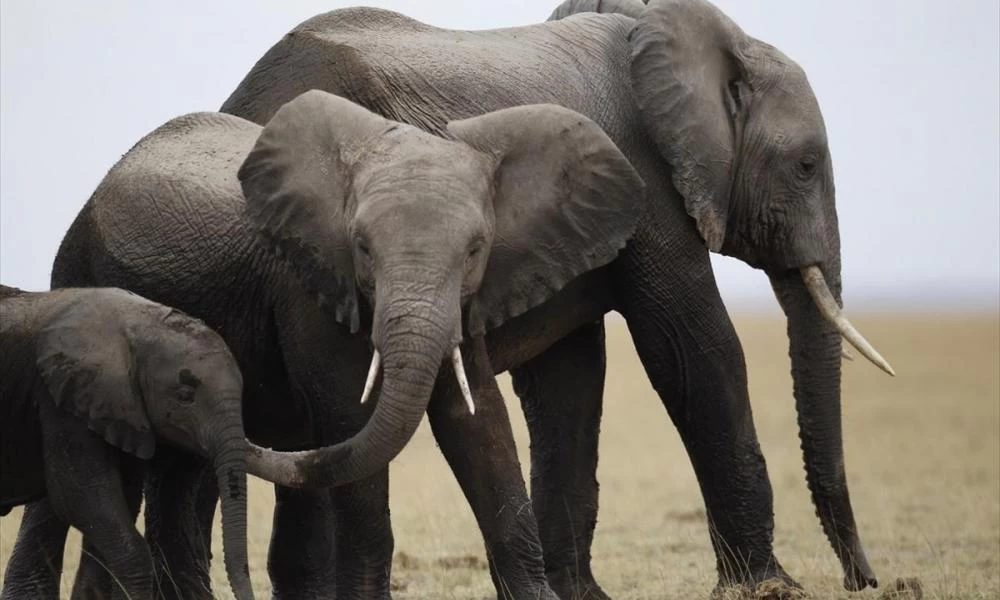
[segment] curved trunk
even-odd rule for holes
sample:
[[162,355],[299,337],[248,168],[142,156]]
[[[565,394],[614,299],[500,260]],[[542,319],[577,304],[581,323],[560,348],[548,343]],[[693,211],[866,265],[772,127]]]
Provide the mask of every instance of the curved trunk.
[[460,324],[459,293],[456,286],[410,285],[398,284],[379,294],[374,317],[374,339],[382,358],[381,390],[373,415],[359,433],[345,442],[319,449],[297,452],[275,452],[251,445],[249,449],[248,472],[287,487],[316,488],[343,485],[369,476],[386,466],[403,448],[415,432],[426,410],[443,358],[458,342],[457,328]]
[[246,475],[247,457],[241,421],[237,412],[235,425],[229,427],[217,445],[213,459],[217,478],[221,507],[224,560],[225,567],[234,596],[239,600],[252,600],[254,596],[249,574],[247,552],[247,492]]
[[[813,501],[824,530],[842,564],[845,575],[844,586],[851,590],[862,590],[866,585],[877,586],[876,577],[868,562],[858,534],[848,490],[844,460],[841,414],[841,335],[820,313],[797,270],[771,276],[772,287],[786,315],[795,399],[808,484]],[[831,290],[839,305],[841,290],[839,260],[835,260],[826,270]]]

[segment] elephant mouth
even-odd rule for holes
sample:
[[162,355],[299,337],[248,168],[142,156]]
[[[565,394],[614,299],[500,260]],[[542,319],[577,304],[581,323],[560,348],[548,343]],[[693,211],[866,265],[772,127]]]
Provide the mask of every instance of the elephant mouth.
[[[453,349],[451,355],[451,365],[469,411],[470,415],[475,415],[475,407],[467,377],[460,348],[457,344]],[[381,356],[377,348],[373,354],[372,361],[369,368],[361,399],[362,404],[366,403],[370,397],[378,377],[381,371]]]
[[[856,348],[862,355],[889,375],[895,376],[895,372],[892,367],[870,343],[851,323],[843,313],[841,308],[829,288],[820,267],[815,264],[803,267],[799,270],[804,284],[813,301],[823,318],[832,324],[844,339]],[[850,358],[850,355],[845,353],[845,357]]]

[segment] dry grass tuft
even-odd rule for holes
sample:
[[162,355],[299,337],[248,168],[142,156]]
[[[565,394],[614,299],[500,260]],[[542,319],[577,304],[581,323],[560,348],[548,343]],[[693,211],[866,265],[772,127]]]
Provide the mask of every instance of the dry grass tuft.
[[922,600],[923,596],[923,588],[919,578],[897,578],[891,585],[887,586],[880,596],[880,600]]

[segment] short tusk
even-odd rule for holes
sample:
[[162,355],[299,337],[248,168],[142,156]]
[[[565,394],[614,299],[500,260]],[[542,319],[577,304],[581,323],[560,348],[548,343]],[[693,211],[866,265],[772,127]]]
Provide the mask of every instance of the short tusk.
[[828,287],[821,270],[814,264],[801,269],[801,273],[805,286],[812,297],[818,309],[825,319],[834,325],[840,334],[864,356],[887,373],[894,376],[895,372],[891,366],[854,327],[844,315]]
[[365,384],[361,400],[362,405],[369,399],[379,373],[381,359],[378,350],[375,350]]
[[475,408],[469,384],[467,379],[460,349],[457,345],[453,350],[452,355],[452,363],[458,383],[468,408],[470,414],[475,415]]
[[841,350],[841,354],[842,358],[849,361],[853,361],[854,359],[854,355],[847,349],[842,347]]

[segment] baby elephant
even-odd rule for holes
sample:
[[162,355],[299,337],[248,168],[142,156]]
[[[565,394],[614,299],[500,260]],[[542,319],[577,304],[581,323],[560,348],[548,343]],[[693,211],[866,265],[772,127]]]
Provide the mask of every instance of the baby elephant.
[[[214,462],[221,498],[225,564],[236,598],[253,598],[248,572],[246,542],[246,471],[275,475],[274,465],[290,459],[267,450],[249,446],[244,437],[241,412],[242,378],[236,362],[221,338],[196,318],[115,288],[67,289],[33,294],[0,284],[0,454],[0,514],[46,495],[59,517],[82,531],[127,598],[149,598],[154,594],[150,551],[134,525],[141,492],[141,460],[150,458],[158,441],[209,457]],[[8,580],[3,596],[20,596],[15,584]]]

